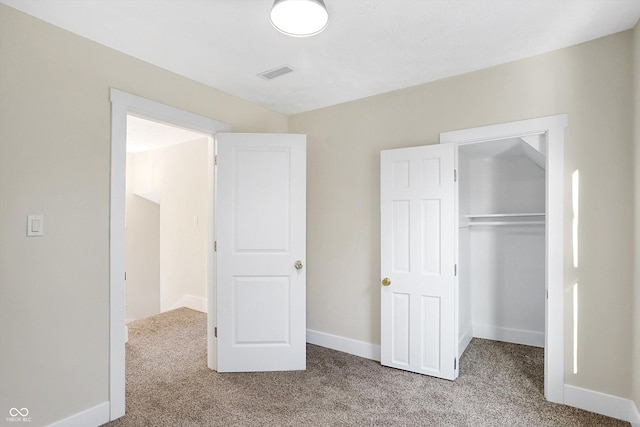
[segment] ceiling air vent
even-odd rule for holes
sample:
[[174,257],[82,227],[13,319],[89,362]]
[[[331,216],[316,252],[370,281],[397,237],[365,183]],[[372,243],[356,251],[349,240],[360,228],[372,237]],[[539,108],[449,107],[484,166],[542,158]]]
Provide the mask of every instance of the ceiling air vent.
[[266,80],[271,80],[281,76],[289,73],[293,71],[293,69],[287,66],[281,66],[274,69],[269,70],[258,74],[258,76]]

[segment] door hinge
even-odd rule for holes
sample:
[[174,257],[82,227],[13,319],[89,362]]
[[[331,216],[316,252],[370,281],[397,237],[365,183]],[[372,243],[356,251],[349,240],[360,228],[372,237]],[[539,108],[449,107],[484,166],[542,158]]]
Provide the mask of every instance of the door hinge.
[[214,251],[218,252],[217,251],[217,241],[214,241]]
[[458,170],[454,169],[454,182],[457,182],[457,171]]
[[217,337],[217,327],[214,327],[214,337],[218,338]]
[[454,370],[457,369],[457,358],[454,358]]
[[454,276],[457,276],[457,264],[454,264]]
[[218,165],[218,155],[215,155],[214,158],[214,165]]
[[126,270],[124,273],[124,279],[126,282]]

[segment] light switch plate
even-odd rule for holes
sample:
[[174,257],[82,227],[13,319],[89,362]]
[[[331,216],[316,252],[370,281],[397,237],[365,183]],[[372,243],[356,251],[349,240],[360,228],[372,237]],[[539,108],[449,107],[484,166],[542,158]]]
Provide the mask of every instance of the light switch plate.
[[36,237],[43,236],[44,232],[43,215],[28,215],[27,220],[27,237]]

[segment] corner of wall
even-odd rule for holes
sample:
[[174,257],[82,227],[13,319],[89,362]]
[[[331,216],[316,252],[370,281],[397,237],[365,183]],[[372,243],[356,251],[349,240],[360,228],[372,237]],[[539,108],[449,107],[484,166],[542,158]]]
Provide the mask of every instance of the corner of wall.
[[[633,121],[634,125],[633,134],[634,168],[634,247],[633,260],[636,260],[640,252],[640,137],[640,19],[633,30]],[[640,264],[635,261],[634,268],[632,327],[633,344],[632,365],[632,384],[631,399],[635,404],[637,413],[640,408]]]

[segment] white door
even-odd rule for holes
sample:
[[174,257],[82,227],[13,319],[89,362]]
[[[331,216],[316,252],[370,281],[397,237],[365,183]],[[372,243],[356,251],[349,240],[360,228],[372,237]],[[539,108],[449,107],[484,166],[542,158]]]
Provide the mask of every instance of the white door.
[[217,271],[216,275],[217,297],[217,367],[219,372],[305,370],[306,366],[306,277],[304,264],[306,252],[306,136],[282,134],[217,134],[217,203],[216,207]]
[[381,363],[387,366],[453,380],[458,376],[456,327],[455,234],[454,157],[453,144],[446,144],[381,151]]

